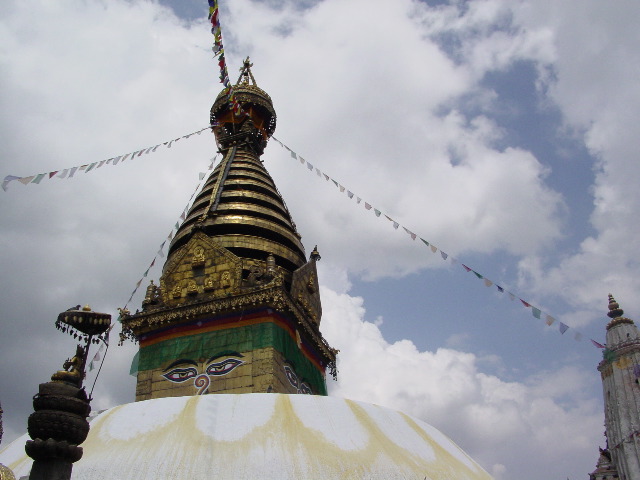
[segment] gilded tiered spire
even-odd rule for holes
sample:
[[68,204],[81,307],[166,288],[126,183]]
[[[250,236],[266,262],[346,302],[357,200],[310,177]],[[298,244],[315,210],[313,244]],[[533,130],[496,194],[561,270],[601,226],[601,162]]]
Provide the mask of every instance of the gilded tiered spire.
[[237,114],[230,110],[227,94],[223,91],[217,98],[211,109],[211,121],[223,159],[208,179],[195,200],[184,222],[176,234],[169,248],[169,256],[199,231],[216,240],[224,247],[239,257],[256,260],[264,260],[270,253],[274,256],[277,264],[292,272],[306,262],[304,248],[288,210],[272,179],[259,158],[276,125],[276,116],[270,96],[257,86],[251,70],[251,64],[247,58],[244,63],[239,81],[233,90],[236,100],[240,102],[243,111]]
[[220,92],[211,109],[211,123],[222,159],[205,183],[172,241],[158,286],[151,283],[147,289],[142,311],[123,319],[123,329],[140,342],[137,399],[191,394],[268,392],[285,393],[326,393],[325,368],[335,373],[336,351],[327,344],[319,330],[321,308],[316,268],[320,256],[316,248],[308,260],[291,216],[271,177],[259,158],[275,129],[276,115],[270,96],[257,86],[247,58],[235,87]]

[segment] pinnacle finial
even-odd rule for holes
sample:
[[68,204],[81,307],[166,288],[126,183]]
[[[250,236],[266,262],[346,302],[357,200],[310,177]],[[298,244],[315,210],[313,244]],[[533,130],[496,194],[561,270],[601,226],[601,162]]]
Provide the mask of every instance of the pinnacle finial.
[[253,85],[257,86],[257,84],[251,70],[252,64],[248,55],[243,62],[243,66],[238,70],[241,72],[236,85],[241,84],[249,84],[249,79],[252,81]]
[[624,313],[624,312],[619,306],[619,305],[611,293],[608,296],[609,300],[609,304],[608,305],[609,311],[607,314],[608,317],[613,319],[616,318],[621,317]]

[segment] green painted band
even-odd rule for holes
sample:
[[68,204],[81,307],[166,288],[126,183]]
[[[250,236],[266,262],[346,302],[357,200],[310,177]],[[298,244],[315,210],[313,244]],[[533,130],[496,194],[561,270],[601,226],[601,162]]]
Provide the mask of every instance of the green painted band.
[[209,356],[223,350],[233,350],[241,353],[268,347],[272,347],[283,355],[286,361],[291,364],[301,381],[308,383],[315,392],[322,395],[327,395],[326,385],[323,373],[303,354],[297,344],[285,330],[273,323],[261,323],[205,333],[184,336],[159,342],[155,344],[140,348],[137,370],[142,371],[160,368],[168,362],[181,358],[191,358],[196,359]]

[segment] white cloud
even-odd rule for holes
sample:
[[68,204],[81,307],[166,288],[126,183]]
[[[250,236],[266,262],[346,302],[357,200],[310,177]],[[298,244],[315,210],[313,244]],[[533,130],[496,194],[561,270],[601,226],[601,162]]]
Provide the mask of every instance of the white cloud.
[[560,294],[574,307],[598,309],[609,291],[620,297],[623,304],[638,312],[640,300],[635,293],[640,287],[639,273],[640,227],[636,219],[640,206],[640,195],[636,184],[640,174],[640,164],[637,160],[637,140],[640,130],[634,117],[640,106],[640,91],[636,82],[640,59],[637,47],[640,37],[636,28],[624,28],[639,12],[637,2],[622,2],[612,9],[597,1],[581,2],[579,9],[572,3],[551,2],[539,9],[527,8],[519,21],[534,28],[542,23],[555,25],[557,60],[554,65],[555,75],[547,85],[553,99],[561,109],[569,126],[583,133],[586,145],[597,160],[593,190],[593,209],[591,220],[595,233],[583,240],[578,248],[556,265],[549,265],[542,260],[529,258],[520,263],[528,282],[523,283],[546,295]]

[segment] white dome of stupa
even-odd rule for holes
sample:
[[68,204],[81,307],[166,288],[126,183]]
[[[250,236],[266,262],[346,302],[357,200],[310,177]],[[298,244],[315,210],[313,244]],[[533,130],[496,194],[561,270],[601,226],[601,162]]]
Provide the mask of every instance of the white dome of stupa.
[[[92,420],[90,433],[83,445],[84,455],[73,467],[72,480],[134,480],[275,479],[374,479],[487,480],[492,478],[455,444],[434,427],[402,413],[378,406],[334,397],[259,393],[253,394],[224,394],[161,398],[122,405],[105,411]],[[17,479],[29,475],[31,460],[24,452],[26,434],[0,452],[0,462],[12,469]]]

